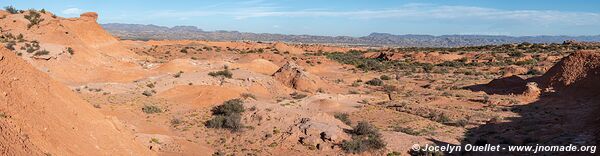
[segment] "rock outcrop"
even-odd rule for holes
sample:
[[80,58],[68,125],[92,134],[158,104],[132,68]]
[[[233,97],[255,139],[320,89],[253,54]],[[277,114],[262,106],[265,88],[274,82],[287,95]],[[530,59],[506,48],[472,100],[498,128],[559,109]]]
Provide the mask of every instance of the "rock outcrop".
[[320,78],[305,71],[302,67],[291,61],[289,61],[284,65],[272,75],[275,79],[287,86],[293,88],[297,90],[309,92],[314,92],[321,88],[324,84]]
[[80,17],[81,19],[90,20],[96,21],[98,17],[98,14],[94,12],[87,12],[80,15]]
[[551,68],[538,80],[538,84],[540,84],[541,88],[552,88],[555,90],[566,90],[564,89],[581,91],[592,90],[596,90],[600,85],[600,53],[596,51],[578,51],[564,58]]

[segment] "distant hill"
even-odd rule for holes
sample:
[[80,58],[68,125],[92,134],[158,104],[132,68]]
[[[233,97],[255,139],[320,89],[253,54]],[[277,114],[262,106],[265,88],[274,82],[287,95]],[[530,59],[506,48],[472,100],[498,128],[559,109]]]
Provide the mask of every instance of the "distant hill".
[[107,24],[102,24],[102,27],[114,35],[123,39],[127,39],[148,40],[152,39],[156,40],[167,39],[195,39],[225,41],[247,40],[258,41],[277,41],[303,43],[317,43],[340,44],[363,45],[382,46],[421,47],[446,47],[469,46],[528,42],[533,43],[561,43],[566,40],[573,40],[591,42],[596,42],[600,41],[600,35],[590,36],[523,36],[517,37],[511,36],[489,35],[444,35],[440,36],[424,35],[396,35],[384,33],[373,33],[367,36],[360,37],[338,36],[293,35],[262,33],[250,33],[234,31],[205,31],[194,26],[182,26],[168,27],[152,25],[130,24],[111,23]]

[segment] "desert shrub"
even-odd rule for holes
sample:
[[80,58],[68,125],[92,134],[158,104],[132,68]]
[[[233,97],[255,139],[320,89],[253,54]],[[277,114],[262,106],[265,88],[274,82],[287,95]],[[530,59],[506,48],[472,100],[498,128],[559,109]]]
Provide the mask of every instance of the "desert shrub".
[[24,18],[26,18],[30,22],[27,27],[30,28],[33,26],[38,24],[44,20],[38,12],[34,10],[29,10],[28,12],[29,14],[24,16]]
[[177,118],[173,118],[172,120],[171,118],[170,124],[171,122],[171,126],[176,126],[182,123],[183,121],[181,119]]
[[155,87],[154,83],[148,83],[146,86],[150,88],[154,88]]
[[15,47],[16,43],[17,42],[11,41],[5,44],[5,48],[9,49],[10,50],[15,50],[14,45]]
[[398,127],[393,127],[393,131],[400,132],[411,135],[415,136],[419,136],[423,135],[423,132],[419,130],[415,130],[415,129],[407,127],[408,128]]
[[381,139],[381,135],[377,129],[373,126],[365,121],[360,121],[353,129],[350,133],[352,134],[352,140],[349,141],[347,140],[342,141],[341,146],[344,151],[351,153],[359,153],[371,150],[376,150],[384,148],[387,144]]
[[240,131],[243,126],[241,122],[241,113],[245,111],[243,105],[243,101],[240,99],[234,99],[226,101],[221,105],[215,107],[211,110],[213,114],[213,118],[207,121],[205,125],[209,128],[220,128],[229,129],[233,131]]
[[524,56],[523,52],[515,51],[511,52],[509,52],[508,55],[512,57],[523,57]]
[[307,95],[302,93],[295,92],[289,95],[294,99],[301,99],[307,97]]
[[433,64],[427,63],[423,63],[425,64],[421,64],[421,67],[425,73],[429,73],[433,70],[434,66]]
[[389,80],[392,78],[390,76],[386,75],[381,75],[380,78],[382,80]]
[[228,78],[232,78],[232,74],[233,75],[229,70],[225,69],[225,70],[214,72],[210,72],[207,74],[214,77],[218,77],[220,76]]
[[348,114],[346,113],[337,113],[333,116],[337,119],[338,119],[344,123],[348,125],[351,125],[351,121]]
[[257,100],[255,99],[257,99],[255,95],[250,93],[242,93],[241,96],[242,98],[247,99],[249,98]]
[[232,115],[226,115],[228,116],[220,115],[214,116],[211,120],[207,121],[206,126],[209,128],[218,128],[229,129],[233,131],[238,131],[242,129],[243,127],[243,125],[241,123],[241,116],[238,114],[234,114]]
[[48,55],[49,53],[49,51],[45,50],[41,50],[36,52],[35,51],[34,56]]
[[214,116],[215,115],[224,115],[239,114],[245,111],[243,105],[243,101],[240,99],[233,99],[231,100],[225,101],[223,104],[215,107],[211,110]]
[[75,54],[74,53],[74,50],[70,47],[67,47],[66,51],[71,55]]
[[160,144],[160,140],[156,138],[151,138],[149,141],[149,143]]
[[446,124],[450,122],[451,120],[446,114],[442,113],[434,113],[430,115],[429,118],[430,119],[439,123]]
[[353,87],[357,87],[361,85],[362,84],[358,81],[354,81],[351,85]]
[[12,14],[18,14],[20,11],[14,7],[12,6],[7,6],[3,8],[8,12]]
[[457,68],[455,67],[462,67],[466,65],[464,62],[460,61],[446,61],[444,62],[436,65],[439,66],[453,67]]
[[373,134],[378,133],[378,129],[369,123],[365,121],[361,121],[354,127],[351,133],[354,135],[369,135]]
[[16,40],[19,42],[24,42],[25,40],[23,34],[19,34],[18,36],[17,34]]
[[162,111],[163,110],[159,107],[154,105],[144,105],[146,106],[142,107],[142,111],[147,114],[161,113]]
[[366,82],[365,83],[372,86],[382,86],[384,82],[380,79],[379,78],[375,78]]
[[149,96],[147,97],[154,95],[152,94],[157,93],[153,90],[145,90],[142,94],[142,95],[147,96]]
[[30,42],[32,43],[25,43],[26,51],[28,53],[32,53],[40,49],[39,42],[35,41]]
[[376,59],[366,58],[363,57],[364,52],[362,51],[361,51],[352,50],[345,53],[337,52],[331,53],[327,53],[326,56],[328,59],[336,61],[345,64],[353,65],[357,68],[361,69],[365,71],[374,70],[383,70],[386,68],[385,64],[380,61]]

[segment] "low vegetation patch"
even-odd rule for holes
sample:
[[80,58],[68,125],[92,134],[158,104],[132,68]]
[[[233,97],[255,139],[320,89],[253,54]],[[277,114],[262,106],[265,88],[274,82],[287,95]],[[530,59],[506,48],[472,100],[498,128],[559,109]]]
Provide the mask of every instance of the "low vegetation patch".
[[389,80],[392,78],[390,76],[386,75],[381,75],[380,78],[382,80]]
[[159,107],[154,105],[147,105],[143,107],[142,110],[144,113],[149,114],[160,113],[164,111]]
[[67,47],[66,49],[67,50],[65,51],[71,55],[75,54],[74,53],[74,51],[71,47]]
[[349,114],[347,113],[337,113],[333,116],[337,119],[338,119],[344,123],[348,125],[352,125],[350,124],[352,123],[349,117]]
[[308,95],[301,93],[295,92],[289,95],[294,99],[301,99],[307,97]]
[[217,106],[212,109],[213,118],[207,121],[205,125],[209,128],[219,128],[228,129],[233,131],[237,131],[242,130],[243,126],[241,122],[241,113],[245,111],[243,105],[243,101],[240,99],[234,99],[226,101],[221,105]]
[[12,14],[17,14],[21,11],[12,6],[7,6],[3,8],[6,9],[4,10]]
[[45,50],[41,50],[36,52],[32,55],[37,56],[48,55],[49,53],[49,51]]
[[242,93],[241,96],[243,99],[249,99],[250,98],[256,100],[257,99],[255,95],[250,93]]
[[381,86],[385,83],[380,79],[378,78],[374,78],[374,79],[367,81],[366,84],[373,86]]
[[221,76],[227,78],[232,78],[232,74],[233,76],[232,72],[227,69],[225,69],[225,70],[213,72],[209,72],[208,75],[215,77],[219,77]]
[[30,14],[25,15],[24,18],[25,18],[31,22],[27,25],[28,29],[36,25],[37,25],[44,20],[39,13],[35,10],[29,10],[28,13]]
[[361,153],[366,151],[377,150],[382,149],[386,147],[386,143],[382,139],[380,134],[377,128],[365,121],[361,121],[356,125],[350,133],[352,136],[352,140],[349,141],[345,140],[342,142],[341,146],[344,151],[351,153]]

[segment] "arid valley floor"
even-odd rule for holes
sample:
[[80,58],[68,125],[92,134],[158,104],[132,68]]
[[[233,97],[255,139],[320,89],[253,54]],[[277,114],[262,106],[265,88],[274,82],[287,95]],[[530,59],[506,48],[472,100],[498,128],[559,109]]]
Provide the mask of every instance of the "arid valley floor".
[[[78,18],[62,18],[45,11],[26,10],[14,13],[0,10],[0,26],[2,47],[0,53],[0,155],[262,155],[427,155],[410,149],[413,144],[457,145],[462,144],[509,144],[513,145],[578,143],[585,145],[597,145],[599,132],[598,125],[600,74],[600,44],[570,41],[560,44],[534,44],[528,43],[450,48],[399,48],[286,43],[280,42],[179,40],[142,41],[118,39],[107,32],[96,22],[98,13],[84,13]],[[361,126],[369,131],[365,134],[355,131]],[[475,153],[458,153],[464,156]]]

